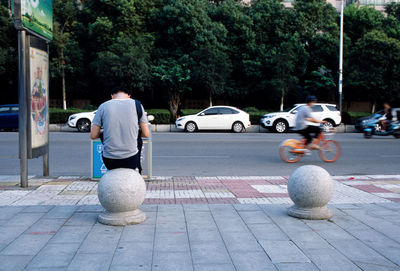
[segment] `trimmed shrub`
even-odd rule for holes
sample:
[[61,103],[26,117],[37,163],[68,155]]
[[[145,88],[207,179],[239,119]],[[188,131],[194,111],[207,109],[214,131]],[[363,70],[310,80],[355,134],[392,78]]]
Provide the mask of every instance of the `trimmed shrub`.
[[155,124],[169,124],[170,122],[170,114],[169,110],[165,109],[147,109],[146,111],[148,115],[152,115],[154,116],[154,120],[150,123]]
[[198,113],[204,109],[182,109],[183,114],[186,115],[193,115]]
[[[72,108],[65,110],[58,108],[50,108],[50,124],[63,124],[67,122],[70,115],[83,112],[90,112],[98,109],[94,107],[90,107],[87,109],[80,109]],[[154,120],[150,123],[155,124],[170,124],[170,114],[169,110],[165,109],[147,109],[146,111],[148,115],[154,115]],[[247,111],[250,115],[250,120],[253,125],[259,125],[261,117],[265,114],[269,112],[265,111],[261,111],[251,110]],[[189,115],[196,114],[202,110],[200,109],[183,109],[182,111],[185,115]],[[94,110],[87,110],[92,109]]]
[[252,113],[250,111],[249,115],[250,113],[250,120],[252,125],[260,125],[260,120],[264,115],[265,113],[266,115],[266,112],[262,112],[254,113],[256,112]]
[[244,111],[248,113],[259,113],[259,110],[255,107],[246,107],[242,109]]
[[370,116],[371,114],[372,113],[364,112],[342,112],[342,123],[350,125],[355,123],[356,119],[362,117]]

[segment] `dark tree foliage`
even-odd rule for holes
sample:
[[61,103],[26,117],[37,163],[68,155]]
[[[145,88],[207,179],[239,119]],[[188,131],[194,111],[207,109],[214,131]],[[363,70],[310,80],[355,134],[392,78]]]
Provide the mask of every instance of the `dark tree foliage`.
[[[339,49],[339,12],[324,0],[295,0],[289,9],[279,0],[254,0],[245,2],[238,0],[54,0],[54,39],[50,44],[51,99],[60,99],[64,96],[68,106],[73,99],[90,99],[94,105],[109,99],[109,89],[115,85],[121,85],[134,90],[134,97],[142,100],[146,108],[157,107],[169,108],[173,117],[179,105],[190,99],[208,100],[210,105],[219,100],[240,107],[254,106],[259,108],[276,110],[302,101],[307,94],[316,94],[321,101],[337,102],[338,61]],[[388,100],[394,105],[400,102],[400,45],[400,4],[392,3],[385,7],[386,15],[370,7],[362,7],[351,4],[344,9],[344,98],[348,101],[355,100],[377,102]],[[5,102],[17,102],[17,33],[12,24],[9,0],[0,0],[0,81]]]
[[12,23],[10,8],[10,2],[6,0],[1,0],[0,3],[0,71],[1,97],[2,103],[17,103],[18,101],[17,90],[18,86],[17,82],[18,74],[18,51],[17,34]]

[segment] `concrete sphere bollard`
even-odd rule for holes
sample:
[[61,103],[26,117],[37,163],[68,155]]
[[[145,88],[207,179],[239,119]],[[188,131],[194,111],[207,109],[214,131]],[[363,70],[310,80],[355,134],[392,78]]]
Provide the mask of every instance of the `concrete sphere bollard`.
[[137,224],[143,222],[146,218],[146,214],[139,209],[145,198],[146,190],[146,185],[141,175],[135,170],[124,168],[117,168],[119,169],[114,169],[107,172],[102,177],[98,186],[98,197],[101,204],[107,211],[99,215],[98,219],[100,223],[111,225],[120,225],[118,226],[133,224]]
[[334,183],[329,173],[324,169],[320,167],[311,165],[305,165],[307,166],[302,166],[296,169],[291,175],[288,182],[288,192],[290,197],[295,204],[288,209],[288,215],[299,218],[316,220],[321,219],[328,219],[332,217],[332,212],[326,205],[332,197],[334,188]]

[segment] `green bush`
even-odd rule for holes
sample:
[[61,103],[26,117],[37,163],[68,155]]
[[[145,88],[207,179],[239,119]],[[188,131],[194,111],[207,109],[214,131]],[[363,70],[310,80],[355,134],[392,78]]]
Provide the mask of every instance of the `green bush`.
[[246,107],[242,109],[244,111],[248,113],[257,113],[260,111],[255,107]]
[[360,118],[361,117],[370,116],[371,114],[372,113],[364,112],[342,112],[342,123],[350,125],[355,123],[356,119]]
[[198,113],[204,109],[182,109],[183,114],[186,115],[193,115]]
[[[70,108],[66,110],[59,108],[50,108],[50,123],[55,124],[62,124],[67,122],[69,116],[73,114],[84,112],[90,112],[98,109],[93,107],[87,107],[89,108],[82,109]],[[165,109],[147,109],[146,111],[148,115],[154,115],[154,120],[150,123],[155,124],[170,124],[170,114],[169,110]],[[256,111],[254,109],[247,111],[250,115],[250,120],[253,125],[259,125],[260,119],[264,114],[269,113],[266,111],[261,111],[256,108]],[[185,115],[189,115],[196,114],[202,110],[200,109],[183,109],[182,111]]]
[[170,114],[169,110],[165,109],[147,109],[146,111],[148,115],[152,115],[154,116],[154,120],[150,123],[155,124],[169,124],[170,122]]
[[269,113],[265,111],[260,111],[258,112],[252,112],[248,113],[250,114],[250,120],[252,125],[258,125],[260,124],[260,120],[264,115],[265,114]]

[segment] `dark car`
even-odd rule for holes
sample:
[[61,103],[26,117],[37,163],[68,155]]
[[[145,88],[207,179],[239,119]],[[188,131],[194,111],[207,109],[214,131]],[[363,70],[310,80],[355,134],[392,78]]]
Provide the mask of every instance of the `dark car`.
[[19,108],[19,104],[7,104],[5,105],[0,105],[0,130],[11,130],[18,129]]

